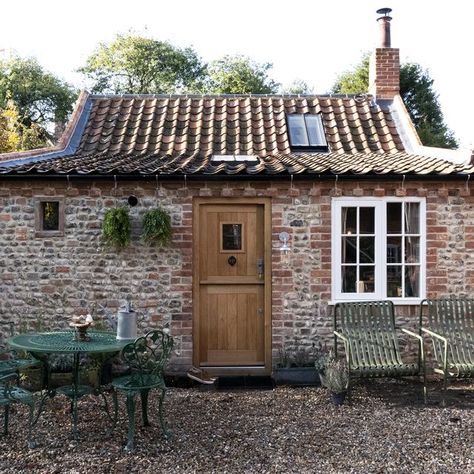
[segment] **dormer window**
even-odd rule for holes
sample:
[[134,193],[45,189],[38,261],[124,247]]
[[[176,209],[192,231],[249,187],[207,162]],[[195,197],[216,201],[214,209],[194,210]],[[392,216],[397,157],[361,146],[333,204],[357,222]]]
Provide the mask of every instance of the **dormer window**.
[[292,149],[304,151],[327,151],[328,149],[320,114],[288,114],[287,119],[290,143]]

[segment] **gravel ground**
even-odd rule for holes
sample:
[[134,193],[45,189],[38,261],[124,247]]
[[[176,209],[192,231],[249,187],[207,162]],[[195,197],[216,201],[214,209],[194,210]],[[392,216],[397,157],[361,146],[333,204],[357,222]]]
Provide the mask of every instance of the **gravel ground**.
[[319,388],[277,388],[273,390],[211,390],[170,388],[166,400],[166,415],[174,435],[171,440],[163,440],[157,423],[147,429],[137,426],[136,449],[132,454],[123,451],[126,435],[126,410],[122,404],[121,417],[112,436],[104,437],[107,421],[97,404],[100,398],[84,397],[79,404],[80,436],[78,440],[71,439],[67,399],[59,397],[49,401],[35,431],[38,446],[30,451],[25,444],[25,410],[19,407],[11,417],[11,434],[7,437],[0,437],[0,473],[99,473],[212,472],[305,473],[474,473],[474,385],[457,384],[452,391],[446,409],[439,406],[439,397],[430,397],[430,403],[425,407],[419,398],[419,386],[411,382],[397,381],[366,382],[354,388],[352,403],[338,407],[333,405],[326,390]]

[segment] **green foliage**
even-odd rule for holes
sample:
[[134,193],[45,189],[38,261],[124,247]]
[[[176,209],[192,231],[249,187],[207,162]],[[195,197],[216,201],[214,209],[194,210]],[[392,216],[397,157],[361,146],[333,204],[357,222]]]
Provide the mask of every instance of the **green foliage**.
[[434,82],[427,71],[422,68],[419,64],[408,63],[401,65],[400,78],[400,92],[423,144],[437,147],[454,148],[458,145],[453,133],[444,123],[444,119],[438,99],[438,94],[434,91],[433,84]]
[[36,60],[31,58],[25,59],[15,57],[7,60],[0,60],[0,109],[4,110],[10,107],[9,103],[13,103],[18,115],[17,121],[22,127],[17,130],[21,138],[19,149],[29,149],[44,145],[54,137],[48,130],[53,122],[65,122],[72,111],[73,105],[78,93],[73,87],[42,68]]
[[357,66],[352,70],[343,72],[337,79],[332,88],[332,93],[354,94],[367,93],[369,86],[369,63],[370,57],[369,53],[365,53]]
[[120,251],[126,247],[130,243],[131,227],[129,215],[129,209],[123,206],[122,207],[110,208],[105,213],[102,228],[102,236],[104,244],[108,248],[112,248],[118,251]]
[[[453,132],[446,126],[437,95],[433,87],[434,82],[427,71],[418,64],[406,63],[401,65],[400,72],[400,94],[405,104],[419,136],[424,145],[437,147],[454,148],[458,145]],[[369,55],[365,54],[359,64],[351,71],[347,71],[340,75],[332,88],[332,92],[352,94],[367,93],[369,86]]]
[[200,89],[205,73],[205,66],[192,48],[178,48],[167,42],[131,35],[120,35],[110,44],[100,44],[96,51],[88,58],[86,64],[78,70],[92,81],[92,91],[100,93],[131,93],[135,94],[154,93],[173,93],[192,92]]
[[285,94],[295,95],[300,94],[312,94],[313,90],[305,81],[300,79],[295,79],[291,84],[287,86],[282,89],[282,93]]
[[223,94],[239,94],[252,93],[259,94],[276,93],[278,88],[278,84],[268,77],[268,71],[273,66],[269,63],[258,63],[247,57],[239,55],[233,56],[227,55],[221,59],[211,63],[209,67],[209,81],[208,92]]
[[166,246],[170,244],[172,235],[171,218],[168,212],[160,207],[146,212],[143,219],[142,233],[142,237],[145,242],[150,244],[154,244],[160,247]]

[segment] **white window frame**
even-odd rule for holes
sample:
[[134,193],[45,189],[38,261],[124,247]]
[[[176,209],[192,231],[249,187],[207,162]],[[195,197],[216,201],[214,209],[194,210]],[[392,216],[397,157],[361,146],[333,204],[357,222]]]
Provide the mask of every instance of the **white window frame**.
[[[402,198],[392,197],[377,198],[365,197],[342,197],[332,199],[331,205],[332,233],[332,303],[343,301],[391,300],[395,303],[404,304],[419,304],[426,296],[426,198],[406,197]],[[387,297],[387,280],[386,276],[387,258],[386,206],[389,202],[410,202],[419,203],[420,243],[420,297]],[[341,211],[343,207],[374,207],[375,211],[375,291],[371,293],[342,293],[341,263],[341,238],[342,232]]]

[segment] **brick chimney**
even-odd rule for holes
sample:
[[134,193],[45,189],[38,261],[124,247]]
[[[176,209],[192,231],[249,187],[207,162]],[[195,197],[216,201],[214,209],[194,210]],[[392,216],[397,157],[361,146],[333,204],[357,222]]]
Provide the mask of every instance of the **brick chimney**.
[[399,48],[391,48],[391,38],[390,23],[392,19],[389,15],[392,9],[388,8],[377,9],[377,14],[382,15],[377,20],[379,24],[379,39],[378,46],[372,54],[370,58],[369,75],[369,93],[375,96],[376,99],[392,99],[400,92],[400,71]]

